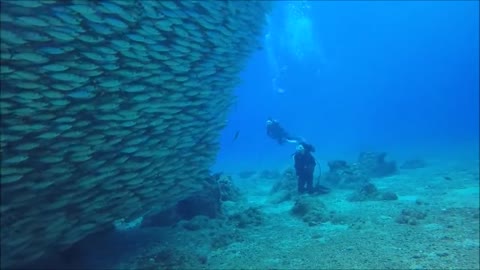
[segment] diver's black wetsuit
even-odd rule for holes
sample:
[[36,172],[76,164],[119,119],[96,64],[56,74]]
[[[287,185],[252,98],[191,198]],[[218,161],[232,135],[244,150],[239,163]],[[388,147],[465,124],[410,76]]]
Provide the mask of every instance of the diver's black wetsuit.
[[298,177],[298,192],[302,194],[306,192],[310,193],[314,193],[313,182],[313,177],[314,171],[316,164],[316,162],[309,149],[305,149],[303,152],[299,152],[295,153],[294,157],[296,174]]
[[272,123],[268,125],[267,126],[267,135],[273,139],[277,140],[278,143],[281,144],[285,143],[287,141],[300,141],[300,139],[289,135],[285,130],[277,121],[272,121]]

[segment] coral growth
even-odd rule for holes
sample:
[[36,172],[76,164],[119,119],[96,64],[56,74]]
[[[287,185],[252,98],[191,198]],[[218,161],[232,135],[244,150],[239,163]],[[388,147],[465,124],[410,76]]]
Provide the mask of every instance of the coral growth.
[[335,216],[333,212],[328,212],[323,202],[316,197],[306,196],[301,196],[296,199],[294,206],[291,208],[291,213],[295,216],[299,217],[301,219],[310,226],[314,226],[335,219]]
[[418,221],[423,219],[427,216],[426,212],[420,210],[418,209],[411,208],[407,209],[402,210],[400,215],[397,217],[395,221],[400,224],[416,225],[420,222]]
[[386,200],[397,200],[398,198],[396,194],[392,192],[389,191],[385,192],[378,191],[375,185],[371,183],[367,183],[348,197],[347,200],[352,201],[365,201]]
[[368,176],[358,169],[356,165],[349,165],[346,161],[340,160],[333,160],[328,163],[329,171],[324,175],[323,180],[333,186],[340,188],[356,188],[368,182],[369,180]]
[[373,152],[362,152],[359,156],[357,162],[359,169],[364,172],[368,176],[374,178],[383,177],[388,176],[394,174],[397,170],[395,161],[384,161],[387,154],[383,152],[379,153]]

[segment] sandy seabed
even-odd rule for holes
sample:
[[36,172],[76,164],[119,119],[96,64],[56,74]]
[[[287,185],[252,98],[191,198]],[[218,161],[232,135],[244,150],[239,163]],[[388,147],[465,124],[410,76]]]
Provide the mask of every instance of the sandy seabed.
[[[394,201],[378,201],[350,202],[346,200],[352,190],[335,190],[320,198],[329,211],[333,211],[344,220],[341,224],[328,222],[314,226],[310,226],[291,214],[292,201],[276,204],[268,203],[268,197],[273,181],[252,177],[236,181],[247,198],[246,204],[260,209],[263,215],[262,225],[243,228],[224,227],[213,225],[193,231],[177,228],[153,228],[159,236],[158,241],[145,247],[135,255],[119,264],[115,268],[162,269],[367,269],[480,269],[479,220],[479,164],[476,160],[471,162],[441,162],[430,164],[425,168],[410,170],[402,170],[394,176],[371,180],[381,190],[395,191],[399,198]],[[425,219],[419,219],[417,225],[401,224],[396,221],[403,209],[413,209],[426,213]],[[222,242],[222,237],[229,239]]]

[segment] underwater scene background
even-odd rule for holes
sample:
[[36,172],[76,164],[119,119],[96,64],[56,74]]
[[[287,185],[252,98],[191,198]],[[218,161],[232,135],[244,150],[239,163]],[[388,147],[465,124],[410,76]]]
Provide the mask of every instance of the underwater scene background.
[[164,1],[6,0],[1,2],[1,90],[0,94],[1,190],[1,269],[480,269],[479,196],[479,1]]
[[[368,149],[387,151],[401,158],[408,158],[417,155],[436,155],[439,151],[445,154],[456,149],[474,157],[478,155],[478,106],[479,98],[478,83],[478,11],[474,2],[384,1],[310,1],[279,3],[269,16],[263,50],[254,54],[242,76],[244,83],[236,91],[239,101],[233,108],[225,131],[224,142],[218,163],[223,165],[235,158],[235,168],[244,168],[238,161],[256,160],[256,164],[265,164],[266,167],[289,161],[285,156],[292,151],[292,147],[277,147],[276,143],[265,135],[265,122],[268,117],[276,118],[291,132],[315,144],[320,150],[322,158],[355,157],[359,151]],[[237,129],[241,133],[234,145],[230,143]]]

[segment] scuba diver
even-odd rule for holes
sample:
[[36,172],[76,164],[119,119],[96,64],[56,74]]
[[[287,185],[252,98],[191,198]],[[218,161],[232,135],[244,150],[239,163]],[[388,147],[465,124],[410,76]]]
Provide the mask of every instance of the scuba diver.
[[329,193],[330,189],[317,183],[315,187],[313,185],[314,171],[317,163],[312,153],[316,151],[313,145],[302,142],[297,146],[297,150],[294,155],[294,165],[297,177],[298,185],[298,193],[303,194],[306,192],[310,194],[317,193],[322,194]]
[[315,151],[313,146],[305,143],[301,143],[297,146],[297,150],[294,156],[294,165],[297,177],[298,177],[298,192],[301,194],[305,193],[305,191],[311,194],[314,192],[313,185],[313,176],[316,163],[315,159],[311,153]]
[[266,122],[267,135],[271,138],[275,140],[277,140],[278,144],[282,144],[286,142],[293,143],[299,143],[302,141],[300,138],[294,137],[288,134],[283,127],[281,127],[278,121],[271,118],[269,118]]

